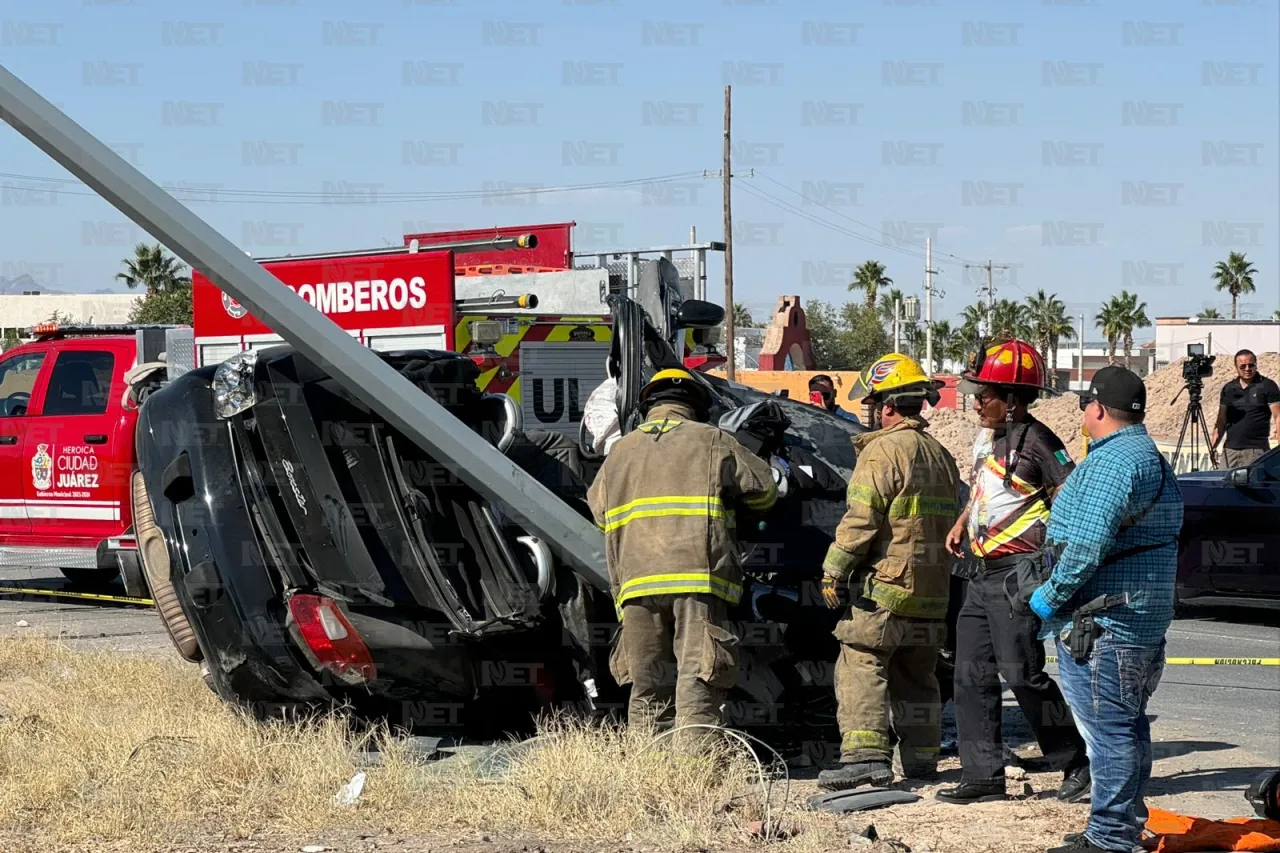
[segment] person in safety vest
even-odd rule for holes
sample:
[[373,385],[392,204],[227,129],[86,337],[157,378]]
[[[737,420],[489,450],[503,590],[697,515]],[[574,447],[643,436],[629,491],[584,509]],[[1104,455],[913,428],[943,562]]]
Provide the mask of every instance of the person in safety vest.
[[[922,405],[939,401],[938,388],[912,359],[894,352],[879,359],[860,378],[854,392],[862,394],[877,428],[854,438],[858,458],[847,489],[847,509],[823,564],[822,596],[828,608],[848,608],[833,633],[841,645],[834,676],[841,741],[839,764],[819,774],[819,787],[829,790],[888,784],[894,777],[889,711],[898,740],[903,776],[925,779],[935,775],[941,737],[942,702],[935,668],[946,637],[952,561],[943,543],[959,512],[957,464],[943,445],[925,431]],[[841,592],[847,586],[851,605],[843,602]]]
[[947,547],[957,558],[964,555],[961,544],[966,535],[977,564],[956,622],[955,709],[962,773],[959,785],[937,792],[939,801],[962,804],[1006,799],[1001,676],[1007,683],[1034,732],[1043,757],[1043,769],[1062,770],[1065,776],[1057,798],[1074,803],[1090,792],[1087,750],[1058,684],[1043,670],[1046,662],[1039,617],[1024,607],[1012,607],[1007,596],[1006,581],[1016,582],[1023,561],[1044,559],[1051,502],[1075,467],[1062,441],[1028,411],[1042,391],[1058,393],[1045,385],[1045,362],[1032,344],[1014,339],[988,346],[981,343],[957,386],[961,393],[974,396],[980,427],[972,456],[971,500],[947,537]]
[[[621,629],[609,666],[619,686],[631,685],[629,719],[632,724],[648,722],[657,726],[720,725],[723,696],[735,685],[738,673],[738,639],[726,626],[729,610],[742,598],[742,575],[734,522],[739,510],[762,513],[776,503],[778,491],[776,470],[720,429],[707,423],[711,404],[710,391],[685,369],[660,370],[640,392],[639,409],[644,422],[615,442],[587,494],[590,508],[605,537],[606,558]],[[691,745],[712,732],[703,729],[675,735]]]

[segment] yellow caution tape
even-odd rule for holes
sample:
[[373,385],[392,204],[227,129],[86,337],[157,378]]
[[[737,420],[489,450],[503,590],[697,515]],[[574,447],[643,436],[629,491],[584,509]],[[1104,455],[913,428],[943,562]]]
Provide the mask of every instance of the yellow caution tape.
[[0,594],[50,596],[114,602],[150,606],[154,606],[154,601],[151,599],[88,593],[71,592],[44,588],[30,588],[0,587]]
[[[1280,658],[1189,658],[1169,658],[1164,661],[1165,665],[1182,665],[1205,666],[1215,665],[1238,666],[1280,666]],[[1058,656],[1046,656],[1047,662],[1058,662]]]

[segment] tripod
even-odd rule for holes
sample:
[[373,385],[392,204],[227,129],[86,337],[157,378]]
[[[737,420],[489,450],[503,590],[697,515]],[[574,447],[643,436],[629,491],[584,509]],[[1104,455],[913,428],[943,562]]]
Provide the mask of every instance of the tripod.
[[[1210,441],[1210,433],[1201,405],[1203,386],[1202,380],[1196,378],[1187,381],[1182,390],[1188,391],[1189,400],[1183,421],[1177,445],[1173,457],[1175,466],[1180,454],[1189,426],[1191,431],[1191,471],[1198,471],[1197,426],[1203,431],[1205,443],[1208,447],[1211,462],[1216,470],[1218,464],[1216,452]],[[1173,405],[1181,395],[1181,390],[1169,404]]]

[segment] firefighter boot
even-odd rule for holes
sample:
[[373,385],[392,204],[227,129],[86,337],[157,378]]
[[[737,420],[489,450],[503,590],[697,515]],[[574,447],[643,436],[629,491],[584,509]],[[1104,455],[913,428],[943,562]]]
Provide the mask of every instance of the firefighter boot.
[[842,756],[840,765],[835,768],[821,771],[818,778],[818,784],[821,789],[828,791],[836,791],[856,788],[863,785],[884,786],[893,781],[894,775],[892,767],[888,761],[866,761],[846,762]]

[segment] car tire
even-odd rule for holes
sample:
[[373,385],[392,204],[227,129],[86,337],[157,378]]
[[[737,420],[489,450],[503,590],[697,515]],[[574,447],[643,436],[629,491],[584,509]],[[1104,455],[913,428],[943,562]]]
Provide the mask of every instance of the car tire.
[[203,656],[189,622],[183,612],[170,578],[169,552],[163,534],[157,525],[142,474],[134,471],[132,486],[132,506],[137,547],[152,598],[168,634],[181,657],[190,662],[201,662]]

